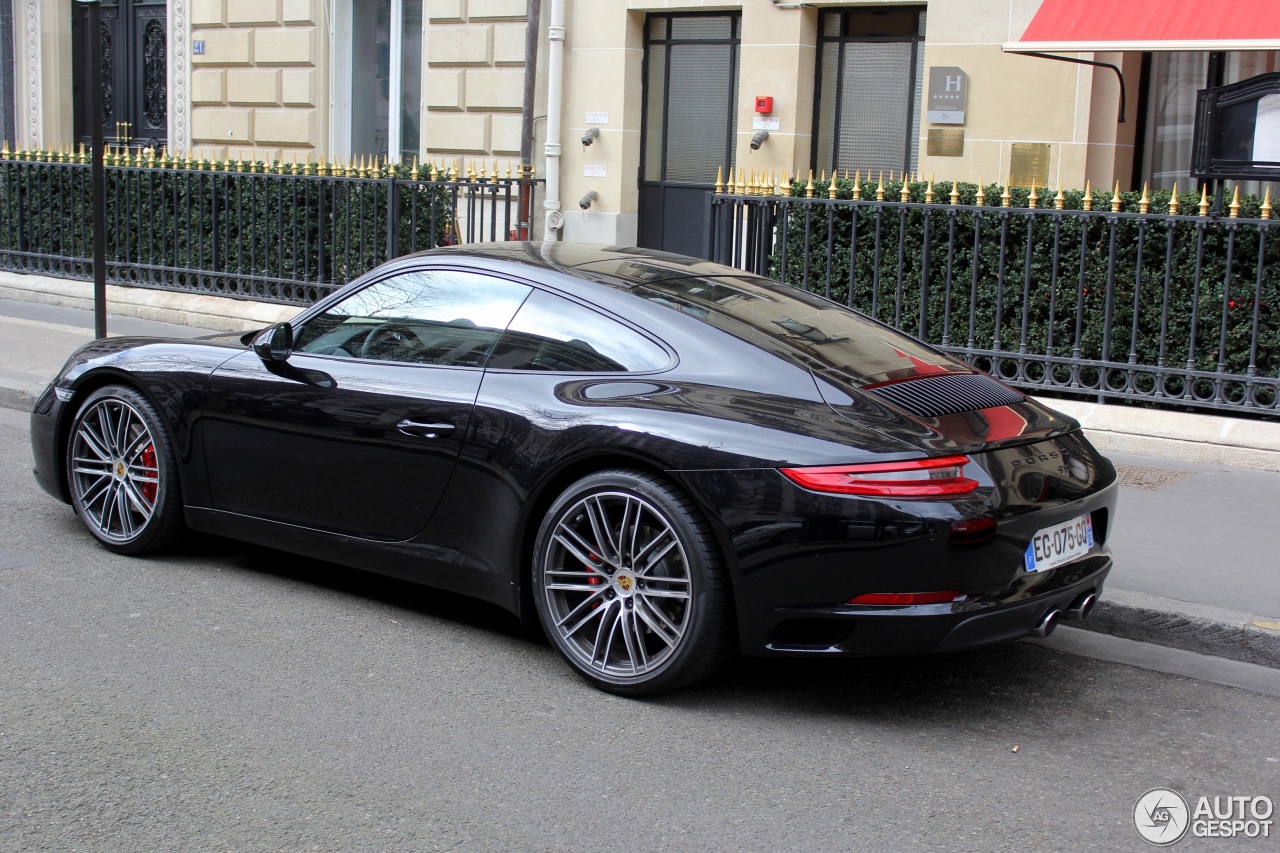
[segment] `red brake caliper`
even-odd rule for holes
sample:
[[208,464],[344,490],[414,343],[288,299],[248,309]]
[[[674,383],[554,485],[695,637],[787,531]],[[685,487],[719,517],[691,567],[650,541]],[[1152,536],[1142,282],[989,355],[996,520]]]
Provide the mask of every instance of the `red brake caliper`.
[[[588,563],[584,563],[585,567],[591,575],[587,580],[588,584],[594,586],[604,583],[604,579],[600,577],[595,567]],[[597,609],[601,606],[601,602],[597,600],[591,604],[593,610]],[[590,559],[598,561],[599,559],[595,554],[588,555]]]
[[[140,452],[140,459],[142,467],[158,472],[156,452],[153,444],[149,444]],[[139,492],[150,503],[154,503],[157,495],[158,484],[154,482],[144,482],[138,484]]]

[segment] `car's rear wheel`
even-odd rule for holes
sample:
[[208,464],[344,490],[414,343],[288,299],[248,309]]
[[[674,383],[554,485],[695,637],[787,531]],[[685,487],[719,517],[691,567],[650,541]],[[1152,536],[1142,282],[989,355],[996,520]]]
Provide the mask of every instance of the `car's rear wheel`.
[[663,480],[641,472],[613,470],[596,473],[574,483],[553,504],[544,519],[537,540],[533,570],[534,596],[543,628],[563,658],[579,673],[603,690],[630,695],[653,694],[686,685],[710,675],[727,656],[730,630],[728,582],[714,538],[691,499]]
[[181,502],[172,447],[163,424],[150,403],[136,391],[126,386],[112,385],[96,390],[82,404],[73,423],[67,445],[67,470],[73,507],[90,532],[107,548],[121,554],[140,554],[155,551],[169,544],[181,527]]

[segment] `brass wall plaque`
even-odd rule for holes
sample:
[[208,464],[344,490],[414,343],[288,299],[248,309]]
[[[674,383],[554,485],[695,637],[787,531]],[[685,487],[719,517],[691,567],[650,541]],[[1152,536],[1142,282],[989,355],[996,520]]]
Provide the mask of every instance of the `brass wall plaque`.
[[1050,145],[1042,143],[1013,143],[1011,149],[1010,172],[1008,184],[1012,186],[1029,187],[1033,185],[1042,188],[1047,186],[1049,171]]
[[962,156],[963,152],[965,131],[958,129],[948,129],[930,128],[927,134],[927,156]]

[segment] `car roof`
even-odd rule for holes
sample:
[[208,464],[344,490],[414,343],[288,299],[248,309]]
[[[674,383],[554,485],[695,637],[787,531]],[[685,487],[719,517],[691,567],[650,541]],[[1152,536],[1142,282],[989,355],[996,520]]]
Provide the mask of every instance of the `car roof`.
[[563,242],[496,242],[436,248],[409,257],[452,258],[519,263],[550,271],[557,271],[584,278],[608,278],[612,284],[625,287],[660,280],[685,277],[744,275],[743,271],[696,258],[647,248],[583,244]]

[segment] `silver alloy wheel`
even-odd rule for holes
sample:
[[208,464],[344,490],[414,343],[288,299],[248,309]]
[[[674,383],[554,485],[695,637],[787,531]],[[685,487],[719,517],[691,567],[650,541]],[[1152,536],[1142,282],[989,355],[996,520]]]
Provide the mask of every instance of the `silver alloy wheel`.
[[627,492],[607,491],[586,495],[562,513],[546,546],[542,592],[553,629],[559,636],[559,645],[585,669],[609,677],[625,679],[643,676],[660,668],[676,653],[688,629],[691,612],[692,583],[685,548],[669,520],[651,503]]
[[160,482],[156,442],[141,413],[130,404],[118,398],[107,397],[98,401],[78,418],[72,438],[70,457],[73,495],[86,523],[93,527],[97,535],[108,542],[129,543],[141,534],[154,514]]

